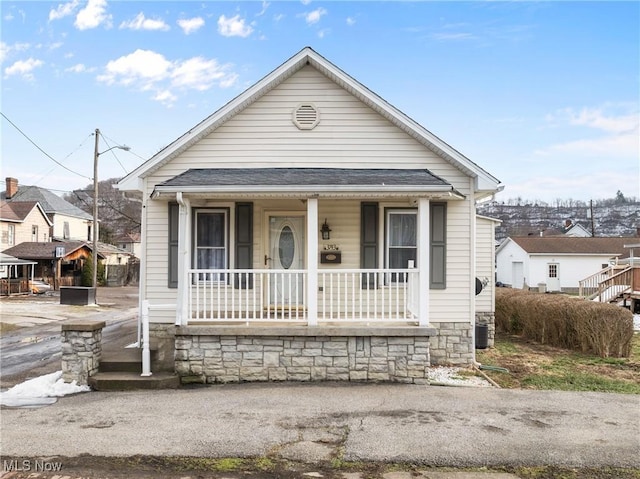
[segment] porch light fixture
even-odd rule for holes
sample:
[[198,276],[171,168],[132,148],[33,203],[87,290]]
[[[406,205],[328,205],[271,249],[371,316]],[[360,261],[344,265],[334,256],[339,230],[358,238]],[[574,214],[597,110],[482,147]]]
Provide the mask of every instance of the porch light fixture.
[[326,217],[325,220],[321,228],[322,238],[324,240],[329,240],[330,238],[330,232],[332,231],[329,226],[327,222],[327,221]]

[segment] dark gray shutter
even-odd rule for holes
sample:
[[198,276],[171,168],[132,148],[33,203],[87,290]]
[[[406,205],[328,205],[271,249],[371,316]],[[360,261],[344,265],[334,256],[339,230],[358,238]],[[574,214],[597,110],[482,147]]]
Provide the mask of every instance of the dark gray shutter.
[[[235,208],[235,265],[237,269],[253,269],[253,203],[249,202],[247,203],[236,203]],[[253,288],[253,275],[240,274],[242,275],[235,274],[234,284],[236,288],[249,289]]]
[[430,216],[431,220],[430,235],[430,289],[446,289],[446,203],[430,203]]
[[[378,268],[378,220],[379,216],[378,211],[378,203],[363,203],[361,205],[361,268],[365,269]],[[365,289],[374,289],[376,286],[376,274],[362,274],[362,287]]]
[[168,205],[168,288],[178,288],[178,246],[179,224],[179,204],[171,201]]

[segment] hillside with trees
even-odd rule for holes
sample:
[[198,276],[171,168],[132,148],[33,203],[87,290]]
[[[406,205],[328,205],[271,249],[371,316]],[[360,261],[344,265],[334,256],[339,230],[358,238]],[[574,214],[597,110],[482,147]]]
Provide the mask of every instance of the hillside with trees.
[[[119,181],[118,177],[98,182],[98,217],[100,226],[99,231],[99,240],[106,243],[113,243],[117,237],[130,233],[140,233],[142,198],[141,193],[127,193],[117,190],[114,186]],[[63,198],[89,214],[93,214],[93,199],[94,193],[93,184],[89,184],[85,188],[76,190],[63,196]]]
[[501,241],[510,236],[542,235],[561,234],[564,227],[570,224],[579,224],[594,236],[605,237],[629,237],[636,236],[640,227],[640,202],[636,197],[627,198],[619,190],[614,198],[597,200],[590,202],[568,199],[557,199],[551,204],[540,201],[531,201],[518,198],[501,201],[494,201],[478,205],[478,214],[498,219],[503,222],[496,228],[496,240]]

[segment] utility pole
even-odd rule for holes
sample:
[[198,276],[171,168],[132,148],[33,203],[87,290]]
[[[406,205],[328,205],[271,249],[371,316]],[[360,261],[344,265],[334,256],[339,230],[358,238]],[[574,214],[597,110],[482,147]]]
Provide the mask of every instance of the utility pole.
[[592,237],[595,237],[595,223],[593,209],[593,200],[590,200],[590,208],[591,228],[591,233]]
[[100,130],[96,128],[95,133],[94,162],[93,189],[94,189],[93,206],[93,250],[92,254],[93,262],[93,270],[92,287],[97,289],[98,257],[98,239],[99,235],[98,216],[98,160],[100,155],[114,149],[121,149],[125,151],[129,151],[131,147],[124,145],[117,145],[109,148],[103,152],[99,152],[99,142]]
[[98,257],[98,236],[99,232],[98,221],[98,162],[99,154],[98,150],[99,146],[99,140],[100,130],[96,128],[95,131],[94,165],[93,185],[94,189],[93,204],[93,246],[92,250],[93,272],[92,284],[93,288],[97,288]]

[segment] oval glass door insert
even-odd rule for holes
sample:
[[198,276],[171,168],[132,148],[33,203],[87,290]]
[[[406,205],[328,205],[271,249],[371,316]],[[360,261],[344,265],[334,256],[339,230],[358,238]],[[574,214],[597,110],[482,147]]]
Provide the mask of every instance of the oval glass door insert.
[[295,244],[293,231],[291,230],[290,226],[284,226],[281,231],[279,239],[278,249],[280,258],[279,257],[280,263],[284,269],[289,269],[293,263],[295,251]]

